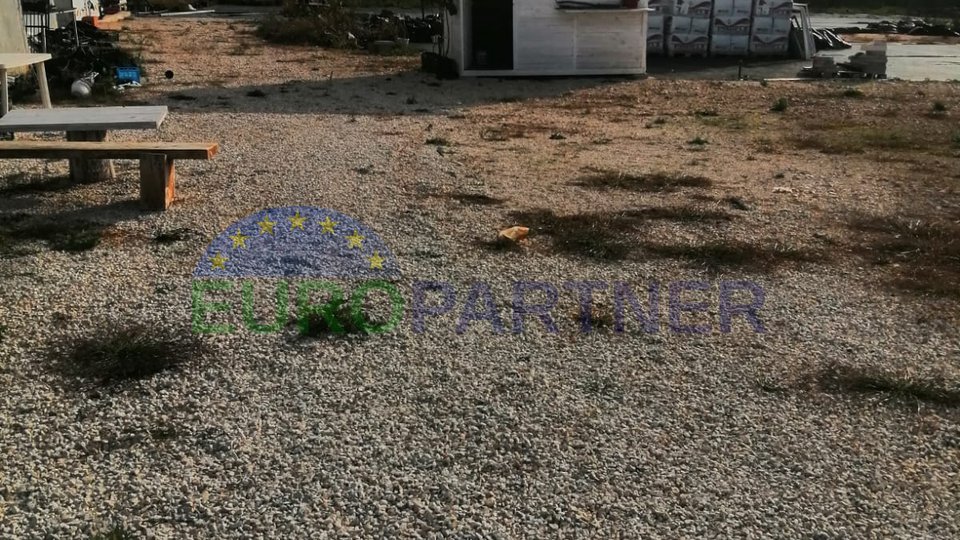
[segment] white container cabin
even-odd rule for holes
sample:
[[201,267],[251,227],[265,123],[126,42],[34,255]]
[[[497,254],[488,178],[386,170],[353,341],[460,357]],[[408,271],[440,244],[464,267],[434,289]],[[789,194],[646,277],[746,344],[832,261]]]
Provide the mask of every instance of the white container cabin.
[[620,0],[584,0],[577,2],[566,2],[555,0],[451,0],[456,13],[446,12],[446,40],[442,52],[446,57],[455,61],[461,76],[557,76],[580,75],[637,75],[646,73],[648,11],[646,0],[640,0],[637,8],[620,8]]

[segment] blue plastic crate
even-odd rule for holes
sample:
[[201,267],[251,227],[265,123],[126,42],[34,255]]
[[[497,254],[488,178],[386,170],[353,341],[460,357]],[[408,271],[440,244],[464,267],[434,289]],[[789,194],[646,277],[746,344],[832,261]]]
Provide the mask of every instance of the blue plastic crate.
[[116,80],[117,84],[123,84],[133,82],[139,84],[141,81],[140,69],[136,67],[116,67]]

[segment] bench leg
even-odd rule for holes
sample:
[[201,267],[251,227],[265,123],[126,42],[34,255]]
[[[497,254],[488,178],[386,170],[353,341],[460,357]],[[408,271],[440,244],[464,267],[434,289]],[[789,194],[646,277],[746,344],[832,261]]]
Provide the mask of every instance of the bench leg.
[[52,108],[47,79],[44,63],[39,61],[35,66],[43,106],[48,109]]
[[[114,179],[114,168],[111,160],[93,159],[70,159],[70,177],[74,182],[85,183],[92,183]],[[73,131],[67,132],[67,141],[86,141],[101,142],[106,140],[107,132],[102,131]]]
[[140,196],[142,205],[149,210],[164,210],[169,207],[175,196],[175,170],[174,161],[163,154],[145,154],[140,157]]

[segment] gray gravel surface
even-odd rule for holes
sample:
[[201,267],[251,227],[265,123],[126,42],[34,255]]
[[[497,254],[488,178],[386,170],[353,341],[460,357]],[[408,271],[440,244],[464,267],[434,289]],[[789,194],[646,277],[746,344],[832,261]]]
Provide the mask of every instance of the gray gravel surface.
[[[81,538],[119,525],[142,537],[601,538],[764,538],[960,538],[960,424],[956,409],[876,395],[835,394],[807,387],[805,378],[833,361],[934,373],[955,368],[960,352],[956,327],[920,316],[914,300],[878,290],[854,268],[806,265],[771,273],[707,273],[664,259],[601,263],[531,250],[490,254],[473,243],[510,224],[503,209],[460,204],[438,195],[461,192],[498,196],[510,188],[484,174],[465,147],[444,155],[422,141],[443,127],[455,137],[463,124],[445,118],[462,110],[455,97],[438,97],[436,103],[390,106],[406,115],[306,110],[279,99],[236,112],[219,110],[212,95],[173,111],[158,136],[164,140],[220,140],[223,153],[210,163],[178,163],[180,201],[165,213],[141,213],[135,204],[136,164],[120,162],[117,182],[42,191],[7,189],[1,215],[40,214],[55,220],[86,220],[105,226],[104,240],[93,250],[70,254],[27,242],[28,253],[0,260],[0,531],[8,538]],[[190,335],[192,270],[207,243],[233,222],[261,208],[303,204],[336,209],[374,228],[399,258],[406,299],[414,279],[446,280],[458,286],[461,302],[471,282],[488,281],[507,322],[513,279],[630,281],[751,278],[766,287],[765,334],[755,336],[741,320],[733,333],[692,336],[602,330],[586,336],[576,332],[574,297],[561,299],[558,336],[533,323],[523,335],[495,335],[480,322],[458,335],[455,314],[432,319],[423,335],[412,332],[409,312],[395,332],[367,337],[297,338],[294,334],[204,336],[205,351],[176,370],[110,390],[65,379],[51,364],[73,339],[133,323],[153,325],[164,334]],[[33,181],[65,174],[65,163],[0,161],[0,176],[9,188],[24,170]],[[183,227],[194,232],[178,243],[157,244],[154,235]],[[507,204],[515,209],[540,206],[535,193]],[[430,115],[411,114],[419,105],[431,107]],[[714,292],[708,320],[717,322]]]

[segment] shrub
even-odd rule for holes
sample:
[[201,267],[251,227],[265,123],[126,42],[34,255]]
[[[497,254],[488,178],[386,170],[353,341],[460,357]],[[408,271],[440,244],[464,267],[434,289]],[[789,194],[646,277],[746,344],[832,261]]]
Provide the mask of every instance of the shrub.
[[785,112],[789,106],[789,101],[785,98],[779,98],[774,104],[771,108],[771,112]]
[[177,337],[164,334],[158,329],[144,326],[128,326],[108,329],[87,337],[78,339],[69,345],[67,354],[59,358],[57,365],[63,375],[107,383],[143,379],[178,366],[189,360],[201,351],[201,347],[192,335]]

